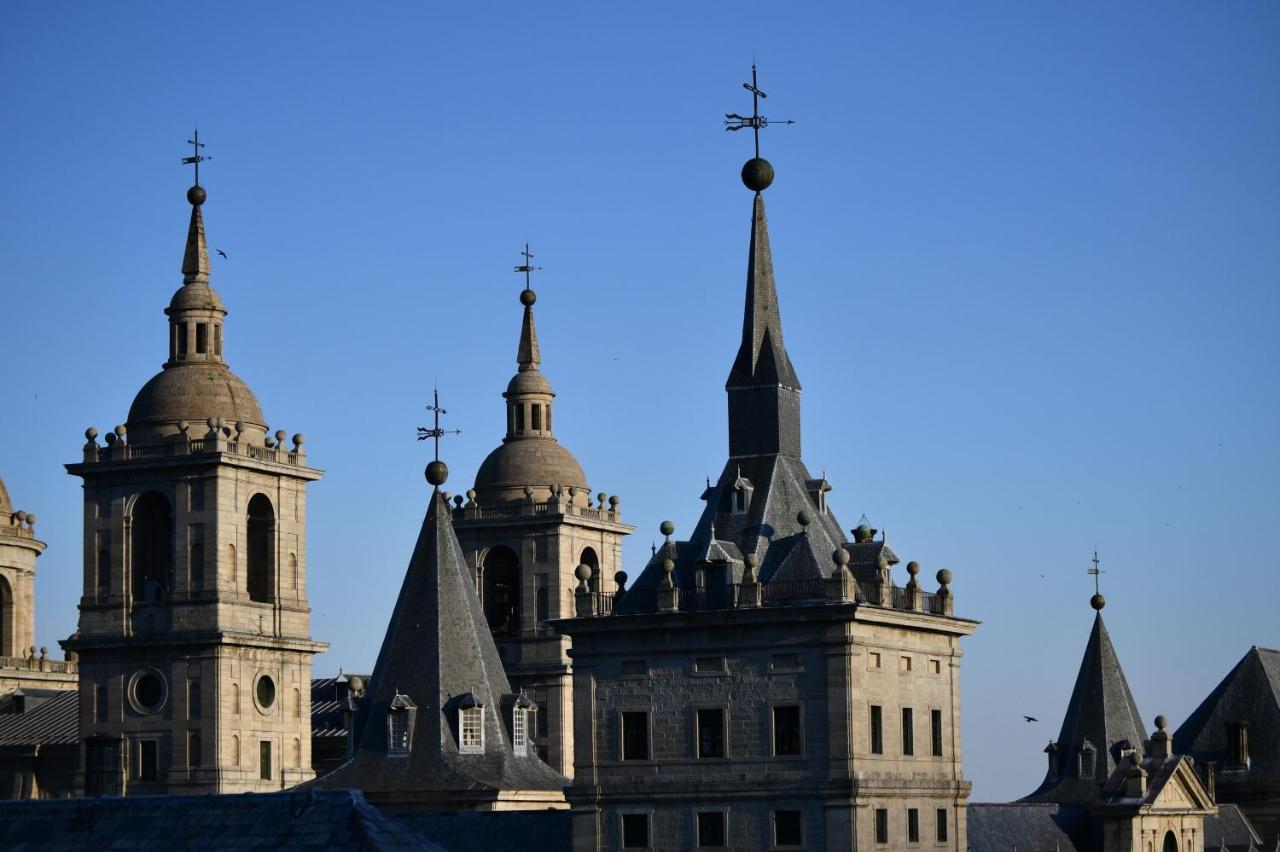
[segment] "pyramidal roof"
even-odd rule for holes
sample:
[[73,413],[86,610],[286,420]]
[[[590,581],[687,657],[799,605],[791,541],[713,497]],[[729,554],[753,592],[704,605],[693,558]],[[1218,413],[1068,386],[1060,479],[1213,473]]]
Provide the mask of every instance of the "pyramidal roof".
[[1190,755],[1200,762],[1217,761],[1221,767],[1229,763],[1228,728],[1230,724],[1243,722],[1248,725],[1249,750],[1251,758],[1248,776],[1250,782],[1280,781],[1280,762],[1271,757],[1280,754],[1280,651],[1254,645],[1174,733],[1174,751]]
[[[351,758],[315,783],[323,788],[359,788],[374,802],[464,803],[477,798],[492,798],[506,791],[543,791],[560,795],[569,782],[533,754],[515,755],[507,726],[513,696],[452,525],[447,502],[437,488],[432,497],[356,723],[357,744]],[[458,708],[479,704],[483,709],[483,752],[462,754],[459,747]],[[408,754],[390,754],[389,713],[394,701],[395,707],[412,707]]]
[[[1040,787],[1022,801],[1080,803],[1094,799],[1120,760],[1120,744],[1127,743],[1141,752],[1145,738],[1140,715],[1101,615],[1098,609],[1059,735],[1056,741],[1057,771],[1050,769]],[[1094,749],[1094,770],[1091,776],[1081,777],[1079,757],[1087,742]]]

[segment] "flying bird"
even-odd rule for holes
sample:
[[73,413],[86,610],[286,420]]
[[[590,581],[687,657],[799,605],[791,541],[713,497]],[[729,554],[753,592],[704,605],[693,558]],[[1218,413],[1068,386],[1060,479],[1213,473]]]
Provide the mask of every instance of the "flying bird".
[[1036,717],[1025,715],[1023,717],[1027,723],[1037,722],[1039,721]]
[[222,250],[221,249],[217,249],[217,254],[226,259],[227,257],[226,253]]

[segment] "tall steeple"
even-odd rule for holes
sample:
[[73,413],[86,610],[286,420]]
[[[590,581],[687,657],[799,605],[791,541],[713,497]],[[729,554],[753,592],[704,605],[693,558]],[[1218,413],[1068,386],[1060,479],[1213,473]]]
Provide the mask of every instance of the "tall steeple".
[[1142,751],[1145,738],[1140,715],[1101,615],[1106,600],[1100,593],[1090,599],[1096,615],[1058,738],[1046,749],[1050,764],[1043,783],[1023,801],[1071,803],[1083,803],[1095,798],[1119,761],[1122,748],[1129,747]]

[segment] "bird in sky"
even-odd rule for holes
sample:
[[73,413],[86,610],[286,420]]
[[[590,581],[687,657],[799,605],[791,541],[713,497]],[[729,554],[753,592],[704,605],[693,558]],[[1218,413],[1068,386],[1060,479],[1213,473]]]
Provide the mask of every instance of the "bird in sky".
[[226,253],[222,250],[221,249],[217,249],[217,254],[226,259],[227,257]]
[[1039,722],[1039,720],[1035,717],[1028,715],[1024,715],[1023,717],[1027,723]]

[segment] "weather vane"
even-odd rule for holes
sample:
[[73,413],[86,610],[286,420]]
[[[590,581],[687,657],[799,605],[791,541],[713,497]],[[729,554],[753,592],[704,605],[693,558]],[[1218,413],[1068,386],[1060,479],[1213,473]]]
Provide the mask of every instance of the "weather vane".
[[200,153],[200,149],[205,147],[204,143],[199,142],[198,128],[194,130],[193,138],[188,140],[188,144],[193,145],[193,155],[182,159],[182,164],[189,164],[194,166],[195,174],[195,185],[199,186],[199,164],[206,160],[211,159],[211,156],[205,156]]
[[1095,581],[1095,595],[1100,594],[1099,581],[1100,574],[1105,572],[1099,567],[1100,563],[1098,556],[1097,550],[1095,549],[1092,561],[1094,567],[1087,569],[1087,573],[1093,577]]
[[518,265],[514,267],[514,271],[525,275],[525,290],[531,290],[531,273],[534,271],[540,271],[541,267],[532,266],[531,261],[533,256],[530,252],[528,243],[526,241],[524,250],[521,254],[525,260],[524,264]]
[[433,412],[434,419],[433,428],[417,427],[417,440],[421,441],[429,439],[434,439],[434,455],[435,461],[439,461],[439,439],[448,434],[462,434],[460,429],[445,430],[440,427],[440,415],[447,414],[446,410],[439,406],[438,388],[433,388],[433,405],[426,406],[426,410]]
[[[753,94],[753,112],[751,116],[745,116],[734,113],[725,114],[725,131],[735,131],[747,128],[753,129],[756,159],[760,157],[759,130],[772,124],[767,117],[759,115],[759,101],[767,97],[766,93],[759,89],[757,82],[757,68],[753,61],[751,83],[744,83],[743,87]],[[795,124],[794,120],[777,120],[773,124]]]

